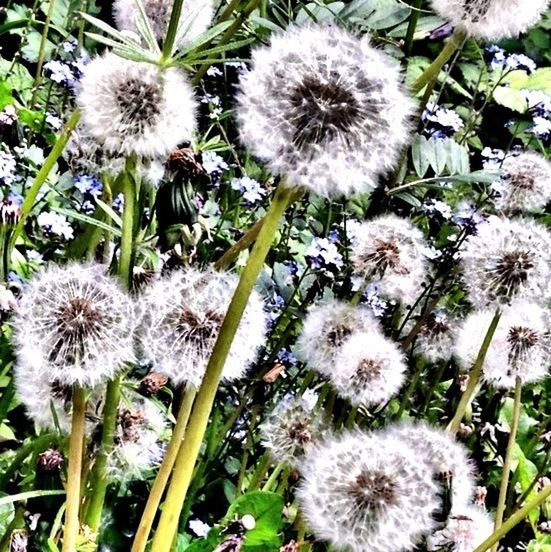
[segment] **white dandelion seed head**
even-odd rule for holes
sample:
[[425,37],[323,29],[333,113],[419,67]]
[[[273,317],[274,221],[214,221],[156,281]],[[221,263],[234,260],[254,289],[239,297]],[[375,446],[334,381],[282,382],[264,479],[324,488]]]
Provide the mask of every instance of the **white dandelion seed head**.
[[109,52],[97,57],[86,66],[77,101],[82,110],[82,123],[87,134],[98,143],[101,148],[111,155],[120,156],[135,155],[145,157],[157,157],[166,155],[181,143],[191,140],[195,127],[195,115],[196,103],[192,89],[183,72],[175,68],[162,69],[152,64],[127,60]]
[[303,187],[319,195],[332,197],[369,191],[377,186],[379,176],[391,170],[410,135],[409,119],[415,105],[403,88],[398,64],[372,46],[366,37],[360,39],[335,26],[310,25],[303,27],[293,27],[273,36],[269,46],[257,48],[252,55],[251,69],[242,75],[236,111],[242,142],[254,155],[266,162],[272,173],[286,177],[289,185]]
[[524,0],[431,0],[433,8],[440,16],[449,21],[454,25],[464,29],[471,36],[491,41],[517,36],[532,26],[536,24],[547,7],[550,0],[532,0],[528,2]]
[[449,360],[452,354],[453,348],[459,328],[459,322],[440,310],[430,314],[422,325],[417,335],[415,345],[415,352],[423,357],[432,363],[435,363]]
[[428,540],[427,544],[429,552],[438,552],[444,550],[448,550],[451,552],[471,552],[478,546],[484,542],[493,532],[494,522],[488,512],[482,507],[471,504],[463,507],[453,512],[449,517],[445,528],[434,533]]
[[382,216],[373,220],[356,225],[351,236],[352,244],[352,253],[351,258],[355,272],[369,282],[375,283],[381,295],[400,301],[404,304],[412,304],[417,298],[421,291],[421,285],[425,282],[428,271],[428,261],[426,256],[427,246],[421,231],[408,220],[391,214]]
[[496,188],[499,193],[495,203],[497,209],[506,213],[525,211],[530,212],[544,208],[551,199],[551,162],[541,155],[534,152],[525,152],[515,156],[509,156],[505,158],[501,168],[503,172],[502,176],[496,184]]
[[430,474],[408,446],[384,432],[365,433],[351,432],[336,438],[328,439],[309,454],[301,465],[302,483],[298,496],[304,517],[317,538],[328,541],[338,550],[381,552],[403,552],[411,550],[434,528],[433,514],[439,506],[437,485]]
[[336,356],[333,370],[329,375],[329,379],[335,388],[338,395],[349,400],[351,404],[372,406],[384,404],[399,392],[403,385],[407,368],[404,355],[396,344],[384,336],[381,331],[359,332],[351,336],[341,347],[339,352]]
[[[548,342],[551,330],[548,313],[537,304],[522,302],[515,303],[503,311],[494,335],[487,352],[483,368],[484,379],[497,387],[507,389],[514,388],[517,376],[524,384],[536,382],[548,374],[551,363],[551,348]],[[490,309],[472,313],[465,320],[459,333],[455,350],[455,354],[462,369],[469,370],[476,358],[494,314]]]
[[[207,30],[212,20],[214,13],[214,8],[212,0],[186,0],[183,4],[177,32],[177,47],[182,48],[189,44],[201,34]],[[141,0],[155,38],[161,42],[166,36],[173,4],[172,0]],[[116,0],[113,7],[115,20],[119,29],[138,33],[138,10],[135,0]]]
[[373,315],[370,308],[362,306],[354,306],[335,299],[317,305],[310,308],[304,320],[300,334],[297,340],[297,357],[322,374],[329,375],[335,370],[334,361],[342,345],[355,333],[379,328],[378,322]]
[[527,218],[508,219],[504,217],[490,216],[485,223],[478,225],[477,234],[468,238],[461,253],[463,269],[463,281],[469,293],[469,299],[477,309],[482,309],[490,305],[506,305],[519,296],[526,301],[539,301],[550,294],[551,264],[551,233],[544,225]]
[[93,387],[112,378],[129,362],[134,360],[132,332],[132,306],[129,298],[114,279],[105,273],[105,267],[100,265],[83,265],[74,263],[63,267],[51,266],[28,282],[12,320],[19,370],[24,372],[27,364],[42,373],[44,378],[68,386],[76,384],[87,387]]
[[310,402],[300,397],[296,398],[291,395],[286,395],[269,414],[260,428],[263,446],[269,450],[273,460],[279,463],[285,462],[293,466],[321,439],[326,426],[321,415],[312,411]]
[[[184,270],[175,271],[167,277],[159,279],[145,289],[141,299],[142,318],[138,332],[144,356],[153,363],[153,370],[166,374],[176,385],[187,383],[198,387],[201,383],[210,355],[239,279],[236,274],[219,272],[210,269],[202,270],[188,268]],[[257,356],[259,348],[263,345],[267,329],[267,318],[262,300],[257,292],[253,291],[239,326],[221,377],[228,382],[242,377]]]
[[423,463],[428,473],[432,473],[438,482],[451,484],[452,496],[452,511],[472,501],[475,487],[474,470],[474,464],[470,458],[468,449],[453,438],[448,432],[425,423],[418,423],[404,422],[390,427],[386,430],[399,442],[405,443],[413,449],[419,462]]

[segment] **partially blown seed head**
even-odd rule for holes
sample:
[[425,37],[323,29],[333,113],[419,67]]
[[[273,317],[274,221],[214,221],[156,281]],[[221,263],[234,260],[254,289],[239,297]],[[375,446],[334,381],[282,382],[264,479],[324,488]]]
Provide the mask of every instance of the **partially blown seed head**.
[[367,38],[358,39],[343,29],[332,26],[311,25],[306,27],[293,27],[272,37],[270,45],[253,51],[251,70],[242,77],[236,112],[243,144],[254,154],[266,162],[273,173],[287,177],[289,185],[301,186],[322,196],[337,196],[368,191],[377,186],[379,176],[392,168],[409,136],[409,120],[414,104],[401,87],[401,76],[397,64],[370,45]]
[[449,360],[452,354],[453,346],[455,342],[458,330],[458,322],[443,312],[438,311],[430,314],[422,325],[416,337],[415,348],[416,353],[427,359],[430,363],[435,363]]

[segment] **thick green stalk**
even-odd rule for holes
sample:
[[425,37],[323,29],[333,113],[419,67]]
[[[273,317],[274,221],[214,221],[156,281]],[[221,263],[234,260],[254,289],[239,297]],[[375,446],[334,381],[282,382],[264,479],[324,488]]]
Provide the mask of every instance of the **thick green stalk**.
[[41,36],[38,55],[37,64],[31,100],[31,108],[35,104],[42,76],[42,71],[45,54],[45,48],[52,16],[55,10],[56,0],[50,0],[46,17]]
[[85,390],[76,384],[73,388],[72,406],[73,410],[69,449],[66,507],[63,539],[62,552],[75,552],[80,528],[79,516],[80,502],[82,460],[84,444],[85,428],[85,413],[86,401]]
[[[513,415],[510,428],[510,433],[505,456],[498,500],[495,519],[494,531],[496,531],[502,526],[510,475],[513,454],[516,442],[516,436],[518,430],[521,406],[522,384],[521,378],[517,377],[515,385]],[[499,541],[492,547],[492,552],[497,552]]]
[[294,189],[281,185],[276,191],[272,202],[226,314],[211,356],[202,385],[198,393],[186,432],[175,465],[174,472],[157,530],[154,537],[151,552],[167,552],[170,548],[178,525],[178,521],[192,477],[194,467],[197,460],[225,362],[235,335],[254,285],[259,275],[290,197]]
[[167,484],[171,474],[181,444],[184,437],[191,410],[196,394],[196,388],[189,386],[185,391],[171,439],[151,490],[138,527],[132,547],[131,552],[142,552],[145,550],[151,529]]
[[497,530],[472,552],[485,552],[490,549],[493,545],[497,543],[510,531],[519,523],[529,515],[533,510],[537,508],[551,496],[551,485],[546,487],[536,495],[520,509],[506,520],[501,527]]
[[410,56],[412,50],[413,40],[418,21],[419,19],[422,0],[413,0],[411,7],[412,7],[412,11],[410,17],[407,30],[405,42],[405,52],[407,56]]
[[449,60],[456,51],[463,46],[467,37],[466,32],[461,29],[456,29],[436,59],[432,63],[415,82],[412,86],[412,92],[416,94],[422,90],[426,85],[436,80],[442,68]]
[[451,433],[456,434],[462,421],[466,410],[472,399],[481,376],[484,362],[487,352],[493,337],[501,316],[501,312],[497,310],[490,324],[481,347],[469,376],[467,387],[462,396],[458,405],[455,415],[449,424],[446,429]]
[[162,54],[163,60],[168,60],[172,56],[172,52],[178,30],[179,23],[184,2],[184,0],[174,0],[171,13],[167,34],[164,41]]

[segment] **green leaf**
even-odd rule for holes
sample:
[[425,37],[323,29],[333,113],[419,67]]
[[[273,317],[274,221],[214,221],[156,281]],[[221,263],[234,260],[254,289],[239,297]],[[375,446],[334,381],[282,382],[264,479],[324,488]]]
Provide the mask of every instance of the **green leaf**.
[[495,89],[493,96],[495,101],[499,104],[512,110],[523,114],[527,109],[528,105],[525,97],[521,91],[513,88],[502,86],[500,86]]
[[412,159],[415,170],[417,174],[420,178],[424,177],[430,165],[429,160],[426,154],[427,140],[423,135],[416,134],[413,139],[411,149]]
[[0,426],[0,442],[16,440],[16,437],[13,431],[7,424],[3,423]]
[[528,545],[526,552],[551,552],[551,535],[542,535],[535,540],[532,540]]
[[120,237],[122,232],[118,229],[92,217],[71,210],[53,206],[50,206],[52,210],[65,215],[71,218],[78,220],[87,224],[99,227],[110,232],[116,236]]
[[[529,488],[534,480],[538,475],[538,468],[531,461],[527,459],[523,451],[518,444],[515,444],[515,448],[513,452],[513,460],[517,462],[518,480],[523,493]],[[530,512],[529,517],[532,528],[536,533],[537,530],[537,524],[540,513],[540,508],[536,508]],[[529,500],[538,493],[534,486],[526,498]]]

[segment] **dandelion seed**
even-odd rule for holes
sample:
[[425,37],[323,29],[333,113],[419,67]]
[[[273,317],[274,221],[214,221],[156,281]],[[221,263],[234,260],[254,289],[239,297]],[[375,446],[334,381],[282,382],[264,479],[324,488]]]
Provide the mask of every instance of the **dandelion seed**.
[[449,360],[451,356],[458,330],[458,323],[443,312],[433,312],[428,316],[426,320],[422,325],[416,337],[415,349],[416,353],[427,359],[430,363],[435,363]]
[[384,296],[401,301],[405,304],[412,304],[420,293],[420,287],[427,277],[428,265],[426,254],[428,247],[421,232],[408,220],[392,215],[386,215],[376,219],[356,225],[351,236],[352,244],[352,261],[355,272],[367,281],[377,284],[379,292]]
[[[177,34],[178,39],[177,44],[178,48],[183,48],[208,29],[213,17],[214,9],[212,0],[186,0],[183,4],[179,22]],[[171,15],[173,4],[172,0],[142,0],[143,7],[148,19],[155,37],[158,41],[162,41],[166,36]],[[114,4],[114,14],[117,26],[121,30],[126,30],[138,33],[138,8],[135,0],[117,0]]]
[[463,267],[463,280],[468,291],[470,300],[476,308],[482,309],[491,304],[507,304],[517,297],[521,297],[526,301],[537,301],[549,294],[549,282],[551,275],[551,234],[546,227],[532,220],[522,218],[513,220],[492,216],[485,223],[478,226],[476,235],[468,238],[461,254]]
[[273,173],[287,177],[289,185],[301,186],[322,196],[337,196],[369,191],[377,186],[379,177],[393,167],[402,148],[408,141],[413,103],[402,88],[400,71],[394,61],[370,45],[367,38],[360,39],[337,27],[312,25],[305,27],[294,27],[272,37],[270,45],[255,50],[252,55],[252,69],[241,77],[236,115],[243,143],[254,154],[266,162]]
[[190,140],[195,128],[195,101],[192,89],[182,72],[175,68],[161,69],[152,64],[127,60],[109,52],[96,58],[86,66],[77,100],[82,110],[82,121],[85,133],[93,139],[110,155],[119,156],[134,155],[153,158],[166,155],[182,142]]
[[328,541],[338,550],[381,552],[405,552],[413,549],[434,527],[433,514],[438,507],[438,486],[411,449],[405,444],[384,433],[363,434],[354,432],[327,440],[312,451],[301,466],[303,482],[299,492],[299,501],[306,520],[317,538]]
[[310,309],[303,323],[302,329],[297,341],[297,357],[324,375],[330,375],[335,369],[335,359],[341,347],[353,334],[380,328],[370,309],[362,306],[355,306],[336,300],[330,300],[325,303],[316,305]]
[[[200,385],[212,350],[239,278],[234,274],[189,268],[174,272],[168,277],[160,279],[145,289],[142,299],[143,318],[138,331],[144,356],[152,362],[154,370],[166,374],[176,384],[189,383],[196,386]],[[223,371],[223,379],[228,381],[241,377],[256,357],[259,348],[263,345],[267,326],[267,319],[260,296],[253,291]]]
[[[499,388],[514,388],[517,376],[524,383],[532,383],[547,376],[551,360],[551,349],[549,345],[550,326],[547,313],[539,305],[523,302],[519,302],[504,310],[486,355],[483,371],[484,379]],[[461,367],[465,370],[470,369],[482,344],[486,327],[488,328],[493,317],[493,312],[489,310],[474,312],[465,320],[458,336],[455,353]]]
[[46,381],[59,383],[66,386],[78,385],[92,387],[113,378],[133,356],[131,322],[133,318],[128,298],[113,279],[106,275],[102,266],[73,264],[63,267],[51,267],[33,278],[28,284],[22,295],[17,312],[13,318],[14,340],[17,352],[19,373],[24,374],[26,369],[37,370]]
[[533,0],[529,2],[522,0],[431,0],[433,8],[439,15],[456,26],[464,29],[471,36],[488,40],[497,40],[517,36],[538,22],[548,5],[548,0]]

